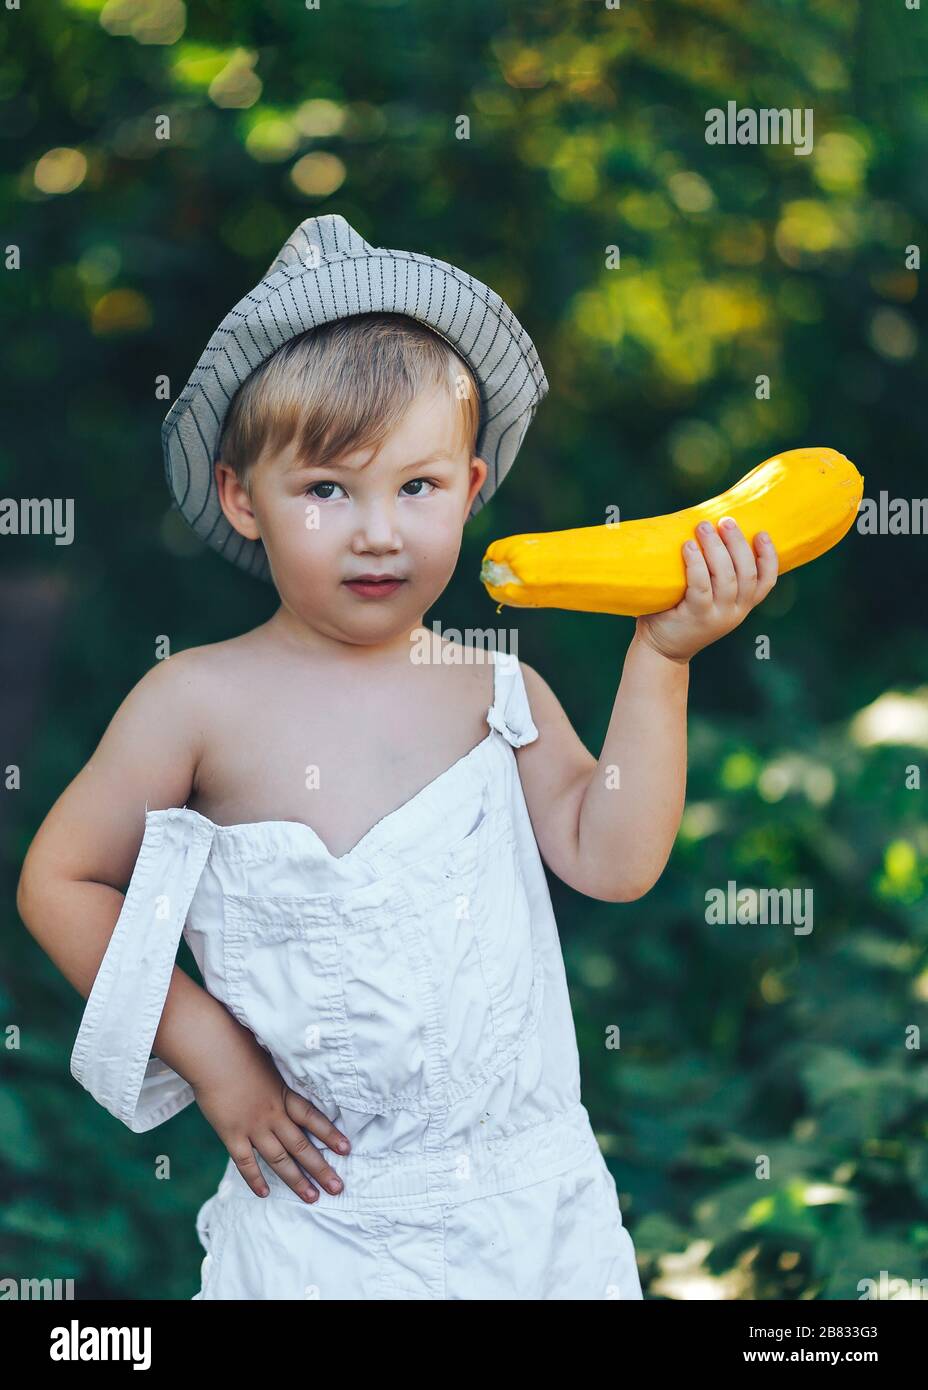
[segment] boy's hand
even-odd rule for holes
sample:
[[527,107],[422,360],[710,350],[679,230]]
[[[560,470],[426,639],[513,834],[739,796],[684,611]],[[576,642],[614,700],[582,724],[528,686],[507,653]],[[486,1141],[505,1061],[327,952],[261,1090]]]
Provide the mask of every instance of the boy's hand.
[[775,585],[778,571],[778,558],[772,542],[766,532],[758,532],[754,539],[756,555],[736,522],[730,517],[721,518],[718,530],[711,522],[703,523],[695,531],[703,549],[691,541],[682,546],[688,584],[684,597],[676,606],[659,613],[636,618],[636,633],[663,656],[685,665],[693,655],[740,624],[751,609],[761,602]]
[[317,1146],[302,1131],[309,1129],[333,1151],[348,1140],[319,1109],[288,1087],[270,1057],[244,1026],[240,1028],[240,1038],[234,1039],[210,1072],[200,1072],[193,1087],[197,1104],[226,1147],[243,1178],[258,1196],[267,1196],[267,1187],[256,1159],[254,1149],[294,1191],[309,1203],[318,1201],[318,1189],[307,1180],[304,1169],[335,1196],[342,1190],[342,1183]]

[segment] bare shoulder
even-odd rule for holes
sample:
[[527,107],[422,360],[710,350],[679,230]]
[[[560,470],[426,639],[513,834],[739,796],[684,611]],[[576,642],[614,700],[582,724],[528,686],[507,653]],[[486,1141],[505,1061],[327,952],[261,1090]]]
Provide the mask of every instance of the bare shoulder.
[[521,783],[536,839],[544,861],[555,874],[571,887],[579,886],[578,859],[578,822],[582,800],[597,762],[580,738],[550,685],[532,665],[520,660],[519,664],[532,719],[538,731],[538,738],[515,749]]
[[519,665],[523,678],[527,697],[533,710],[533,717],[536,703],[542,705],[549,704],[552,699],[557,700],[549,685],[539,673],[527,662],[520,660]]
[[[519,665],[532,718],[539,732],[538,745],[547,734],[548,754],[552,743],[561,741],[576,755],[579,751],[576,745],[580,742],[567,715],[550,685],[532,665],[520,660]],[[537,744],[532,744],[516,751],[521,754],[526,753]],[[580,757],[578,762],[583,763],[584,759]]]
[[493,669],[490,654],[486,650],[442,636],[442,663],[456,670],[454,681],[464,699],[477,698],[478,702],[483,695],[487,695],[487,704],[491,702],[493,687]]
[[207,717],[210,690],[215,687],[214,658],[209,647],[191,649],[155,662],[123,696],[89,759],[59,796],[35,834],[22,869],[35,883],[55,875],[106,883],[118,888],[125,887],[141,842],[147,812],[185,805],[193,788]]
[[189,719],[196,723],[207,714],[211,705],[224,689],[227,697],[229,692],[228,682],[237,677],[246,666],[254,648],[249,641],[250,633],[241,637],[185,648],[157,662],[143,677],[133,691],[153,701],[167,701],[178,718]]
[[170,726],[175,742],[194,738],[210,694],[220,677],[222,663],[211,645],[186,649],[156,661],[132,686],[117,709],[107,732],[122,723],[139,724],[139,735],[144,730],[145,742],[150,737],[157,741],[164,736],[163,730]]
[[240,637],[189,647],[174,653],[157,664],[173,673],[171,678],[182,687],[193,690],[197,683],[219,678],[226,674],[245,658],[251,649],[249,633]]

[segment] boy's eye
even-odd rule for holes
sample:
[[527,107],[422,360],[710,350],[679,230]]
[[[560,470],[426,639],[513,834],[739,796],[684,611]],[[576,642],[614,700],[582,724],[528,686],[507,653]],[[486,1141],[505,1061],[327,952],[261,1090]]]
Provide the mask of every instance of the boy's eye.
[[320,482],[305,489],[304,495],[310,495],[315,496],[320,500],[327,500],[331,497],[331,493],[319,494],[315,492],[315,488],[324,488],[329,489],[341,486],[333,482]]
[[[340,484],[330,482],[321,482],[311,485],[304,490],[304,495],[314,496],[319,500],[331,500],[332,492],[317,493],[316,489],[326,489],[341,488]],[[435,486],[431,481],[423,478],[409,480],[402,488],[416,488],[422,484],[426,484],[431,488]],[[416,496],[429,495],[420,491],[405,494],[409,496]]]

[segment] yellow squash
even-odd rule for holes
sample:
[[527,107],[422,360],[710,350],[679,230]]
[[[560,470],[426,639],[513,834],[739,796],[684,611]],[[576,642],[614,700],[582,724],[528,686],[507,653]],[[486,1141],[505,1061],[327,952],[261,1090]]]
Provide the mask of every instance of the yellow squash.
[[548,607],[631,616],[660,612],[677,604],[686,591],[686,574],[682,548],[703,519],[718,523],[723,516],[732,515],[750,544],[760,529],[769,532],[778,556],[779,575],[812,560],[834,546],[852,526],[862,497],[864,480],[852,462],[832,448],[791,449],[758,465],[727,491],[701,504],[658,517],[542,533],[515,535],[493,542],[485,552],[480,577],[491,597],[503,606],[542,608]]

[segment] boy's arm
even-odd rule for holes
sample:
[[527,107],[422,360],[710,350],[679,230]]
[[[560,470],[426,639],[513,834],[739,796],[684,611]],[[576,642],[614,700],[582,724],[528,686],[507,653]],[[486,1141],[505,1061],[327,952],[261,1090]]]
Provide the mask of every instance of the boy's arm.
[[[194,784],[200,751],[205,697],[202,662],[194,651],[178,653],[150,669],[119,706],[91,759],[54,803],[32,841],[22,867],[16,901],[21,918],[33,937],[85,999],[89,996],[118,918],[144,834],[146,803],[151,810],[185,804]],[[222,1006],[176,965],[155,1040],[155,1054],[187,1080],[217,1033],[235,1022]]]
[[597,762],[580,740],[550,687],[535,670],[522,661],[526,690],[539,739],[516,749],[521,781],[540,852],[551,870],[572,888],[591,897],[608,902],[628,902],[645,895],[661,875],[676,837],[684,807],[686,774],[686,719],[689,667],[660,655],[636,633],[630,644],[601,755]]

